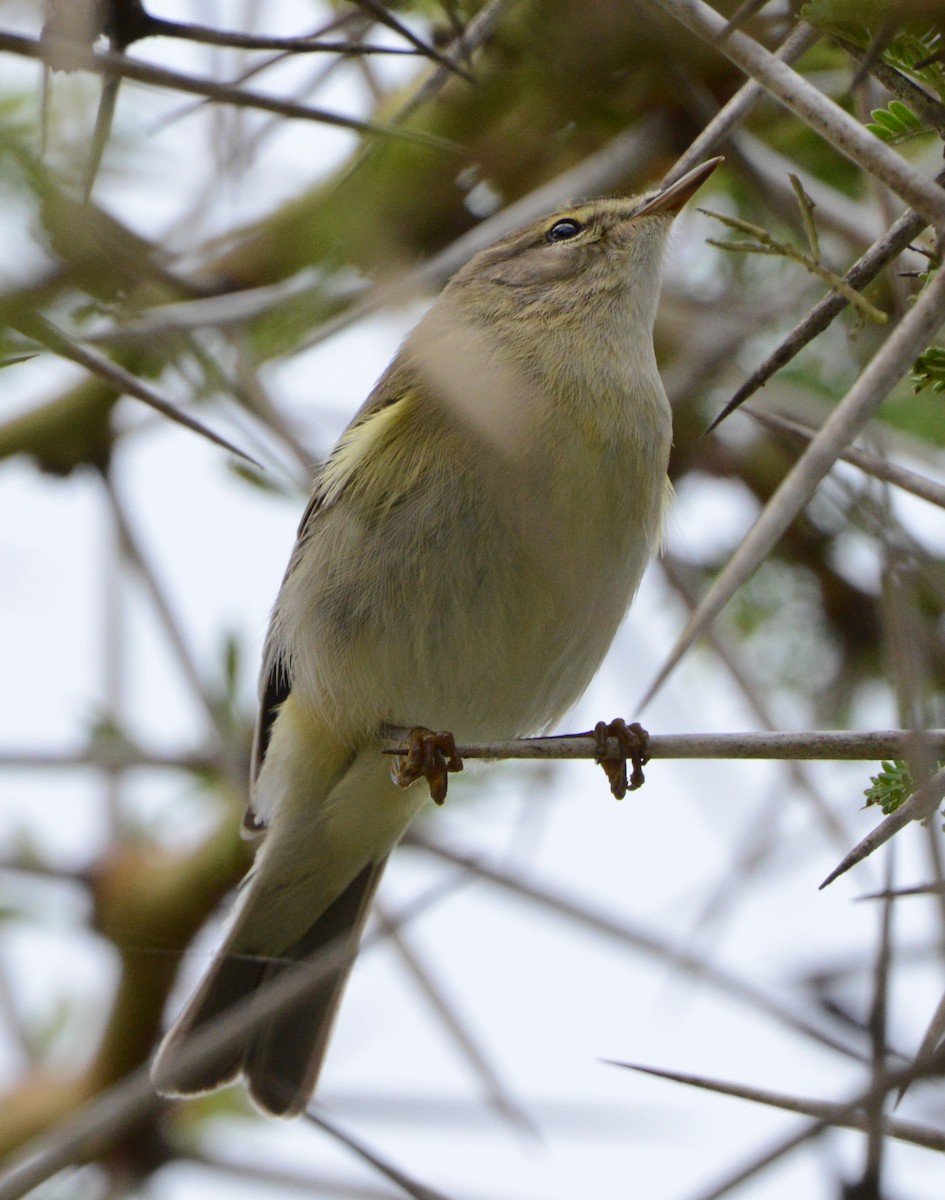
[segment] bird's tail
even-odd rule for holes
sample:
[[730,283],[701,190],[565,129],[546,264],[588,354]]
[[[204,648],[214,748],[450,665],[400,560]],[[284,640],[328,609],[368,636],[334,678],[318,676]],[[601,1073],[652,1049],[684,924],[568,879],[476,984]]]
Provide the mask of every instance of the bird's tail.
[[[273,957],[248,944],[245,931],[253,928],[254,897],[252,880],[234,927],[198,989],[163,1040],[152,1066],[152,1081],[163,1095],[186,1096],[213,1090],[244,1075],[251,1097],[265,1110],[279,1116],[294,1116],[306,1106],[315,1087],[335,1016],[386,858],[367,864],[297,940]],[[195,1059],[192,1049],[199,1033],[210,1028],[214,1021],[255,995],[260,998],[260,1014],[243,1035],[230,1039],[217,1053]],[[311,972],[311,985],[295,1000],[266,1015],[280,980],[297,979],[301,963]]]

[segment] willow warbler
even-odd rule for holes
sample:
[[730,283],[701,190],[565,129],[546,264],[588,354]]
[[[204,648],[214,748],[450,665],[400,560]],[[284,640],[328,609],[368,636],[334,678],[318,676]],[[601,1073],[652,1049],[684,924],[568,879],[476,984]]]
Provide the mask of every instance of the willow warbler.
[[[428,726],[470,741],[504,738],[545,730],[579,698],[600,664],[659,539],[671,437],[671,412],[657,369],[652,337],[664,245],[675,213],[721,161],[714,158],[655,196],[590,201],[530,224],[476,255],[455,275],[409,336],[317,475],[272,617],[262,668],[249,829],[262,838],[223,945],[198,989],[163,1041],[151,1073],[159,1091],[173,1095],[200,1093],[245,1076],[252,1098],[266,1111],[291,1116],[305,1107],[315,1086],[333,1020],[385,861],[427,798],[423,787],[396,788],[381,748],[388,727]],[[266,1014],[227,1048],[194,1066],[187,1053],[196,1032],[328,944],[341,948],[328,970],[310,967],[314,985],[286,1009]]]

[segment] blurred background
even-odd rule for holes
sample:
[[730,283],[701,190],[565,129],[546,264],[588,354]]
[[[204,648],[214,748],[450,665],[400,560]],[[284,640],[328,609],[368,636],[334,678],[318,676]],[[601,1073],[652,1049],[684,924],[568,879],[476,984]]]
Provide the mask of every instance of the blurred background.
[[[584,196],[652,188],[706,128],[726,162],[675,223],[656,337],[674,413],[673,504],[665,543],[600,674],[562,733],[621,715],[664,733],[942,726],[945,525],[936,505],[883,478],[883,463],[932,480],[942,477],[944,353],[933,344],[887,398],[864,439],[873,469],[838,463],[805,511],[642,712],[638,707],[691,613],[797,459],[804,442],[738,411],[706,436],[721,409],[830,288],[787,252],[742,253],[711,243],[758,241],[700,210],[737,217],[842,275],[901,216],[905,203],[764,92],[739,99],[728,123],[712,124],[746,82],[745,73],[657,4],[607,0],[417,0],[398,4],[184,0],[0,3],[0,1090],[0,1195],[22,1194],[7,1168],[31,1145],[43,1197],[451,1197],[464,1200],[706,1200],[738,1188],[742,1196],[915,1200],[941,1194],[945,1107],[941,1079],[914,1083],[885,1129],[879,1100],[858,1109],[866,1134],[816,1106],[855,1098],[916,1053],[945,991],[941,816],[910,825],[881,852],[821,893],[817,885],[884,814],[863,797],[880,763],[653,760],[644,789],[617,803],[593,763],[505,763],[467,769],[394,857],[343,1006],[311,1116],[289,1124],[259,1117],[238,1088],[182,1105],[150,1099],[140,1077],[162,1029],[213,952],[224,902],[248,865],[240,836],[261,644],[313,471],[437,289],[470,252],[522,218]],[[789,41],[795,71],[928,177],[940,169],[945,119],[939,4],[715,4],[769,50]],[[753,408],[818,429],[935,274],[938,247],[922,225],[865,290],[886,324],[848,306],[753,398]],[[628,1063],[756,1090],[752,1101],[615,1066]],[[888,903],[862,898],[885,888],[914,890]],[[91,1133],[77,1147],[69,1140],[84,1113]],[[88,1108],[117,1087],[111,1111]]]

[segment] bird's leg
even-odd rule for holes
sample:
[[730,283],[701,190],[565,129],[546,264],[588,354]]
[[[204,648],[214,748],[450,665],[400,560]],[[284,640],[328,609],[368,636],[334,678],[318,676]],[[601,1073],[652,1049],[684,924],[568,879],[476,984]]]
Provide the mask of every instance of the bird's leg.
[[[628,724],[621,717],[609,722],[599,721],[592,732],[597,744],[596,761],[603,768],[609,779],[612,793],[618,799],[622,799],[628,790],[637,790],[644,782],[643,767],[648,760],[649,733],[637,722]],[[621,754],[615,758],[610,755],[607,744],[609,738],[616,738],[621,747]],[[628,782],[627,767],[628,758],[632,764],[632,771]]]
[[432,799],[439,805],[443,804],[447,793],[448,773],[462,771],[463,763],[457,751],[453,734],[447,731],[434,731],[424,727],[413,727],[404,738],[406,753],[397,756],[391,769],[392,780],[400,787],[407,787],[423,776],[428,782]]

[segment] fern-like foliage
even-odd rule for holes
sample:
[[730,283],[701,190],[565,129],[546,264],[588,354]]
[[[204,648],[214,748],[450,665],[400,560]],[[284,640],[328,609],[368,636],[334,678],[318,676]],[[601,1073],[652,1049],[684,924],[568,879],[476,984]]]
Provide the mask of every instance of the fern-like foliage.
[[891,0],[809,0],[801,8],[801,17],[819,29],[846,39],[863,49],[881,47],[881,58],[885,63],[927,87],[941,100],[945,101],[945,63],[939,55],[945,56],[945,40],[942,29],[930,23],[928,17],[912,20],[906,19],[909,7]]
[[915,361],[910,378],[914,393],[919,393],[930,387],[934,393],[945,392],[945,348],[937,345],[931,345]]
[[877,775],[871,777],[871,783],[864,793],[868,805],[879,805],[884,815],[888,815],[898,809],[902,804],[915,790],[915,784],[908,766],[905,762],[898,760],[892,762],[882,761],[881,770]]
[[897,144],[908,140],[929,130],[909,107],[899,100],[892,100],[887,107],[873,110],[871,114],[873,120],[864,126],[882,140],[892,144]]

